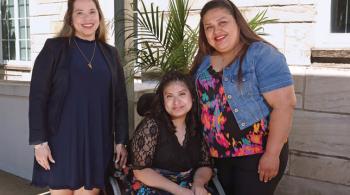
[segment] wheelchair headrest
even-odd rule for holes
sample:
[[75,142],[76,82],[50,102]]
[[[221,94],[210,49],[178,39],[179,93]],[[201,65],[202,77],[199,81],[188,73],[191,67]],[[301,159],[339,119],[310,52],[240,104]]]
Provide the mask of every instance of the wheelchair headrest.
[[145,116],[145,114],[151,110],[153,100],[154,100],[156,94],[154,93],[145,93],[141,95],[137,103],[137,113],[141,116]]

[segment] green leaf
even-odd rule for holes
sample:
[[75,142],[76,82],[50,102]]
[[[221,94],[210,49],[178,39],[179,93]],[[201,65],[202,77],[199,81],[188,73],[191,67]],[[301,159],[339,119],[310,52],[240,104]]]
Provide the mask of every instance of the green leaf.
[[[124,33],[127,34],[126,39],[133,47],[129,47],[124,55],[128,56],[127,64],[132,64],[135,68],[144,72],[157,72],[162,75],[167,72],[173,70],[188,72],[190,66],[198,49],[198,41],[199,27],[191,28],[187,23],[190,8],[189,4],[189,0],[170,0],[168,12],[158,9],[160,8],[152,3],[147,10],[144,0],[138,0],[139,6],[133,3],[134,12],[129,13],[122,19],[116,19],[116,22],[125,22],[125,27],[122,32],[116,32],[116,36],[120,36]],[[269,19],[266,15],[267,9],[257,13],[255,17],[251,19],[248,23],[252,30],[260,34],[264,34],[263,25],[276,22],[276,19]],[[135,29],[136,22],[137,32]]]
[[248,23],[248,24],[253,31],[260,35],[265,35],[263,26],[266,24],[274,23],[278,21],[278,19],[270,19],[266,16],[267,10],[266,8],[265,10],[258,12]]

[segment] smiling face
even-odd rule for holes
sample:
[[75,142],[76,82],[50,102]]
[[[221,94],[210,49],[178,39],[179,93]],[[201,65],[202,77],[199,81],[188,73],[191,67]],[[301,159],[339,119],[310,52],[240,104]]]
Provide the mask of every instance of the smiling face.
[[94,40],[95,38],[96,30],[98,29],[100,21],[99,14],[95,4],[92,0],[76,0],[74,3],[73,7],[72,20],[72,24],[75,30],[75,36],[76,36],[82,39],[89,40]]
[[192,97],[190,92],[188,88],[184,82],[182,81],[174,81],[170,83],[165,87],[163,92],[164,104],[165,109],[170,116],[172,120],[181,118],[185,120],[187,113],[191,110],[192,106]]
[[240,37],[240,31],[234,18],[227,9],[223,8],[215,8],[206,12],[203,18],[203,24],[205,35],[210,46],[214,48],[217,52],[221,54],[230,53],[234,52],[235,48],[239,45]]

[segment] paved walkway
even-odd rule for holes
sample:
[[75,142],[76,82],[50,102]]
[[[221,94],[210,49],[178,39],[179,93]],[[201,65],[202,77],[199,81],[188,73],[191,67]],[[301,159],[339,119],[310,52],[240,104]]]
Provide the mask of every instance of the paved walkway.
[[0,170],[0,195],[37,195],[50,194],[48,193],[44,193],[48,191],[47,189],[37,188],[30,185],[30,181],[27,180]]

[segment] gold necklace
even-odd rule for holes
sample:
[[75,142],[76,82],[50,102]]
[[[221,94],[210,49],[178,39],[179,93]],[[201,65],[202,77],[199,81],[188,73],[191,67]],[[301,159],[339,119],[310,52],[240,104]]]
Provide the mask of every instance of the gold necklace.
[[74,37],[73,40],[75,43],[79,51],[88,64],[87,65],[92,71],[92,65],[91,63],[95,55],[96,44],[96,40],[95,39],[93,53],[91,58],[89,61],[88,59],[84,53],[82,51],[78,45]]

